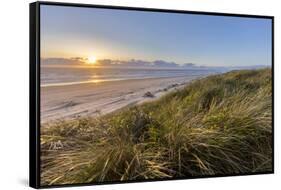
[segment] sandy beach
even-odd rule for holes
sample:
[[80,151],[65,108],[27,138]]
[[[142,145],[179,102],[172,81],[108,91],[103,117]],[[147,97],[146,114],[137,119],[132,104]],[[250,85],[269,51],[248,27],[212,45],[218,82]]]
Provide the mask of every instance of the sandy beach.
[[183,87],[191,80],[199,77],[192,77],[187,77],[162,78],[144,79],[138,79],[104,82],[96,83],[78,84],[62,86],[55,86],[41,87],[41,123],[52,122],[58,119],[72,119],[83,116],[96,116],[112,112],[126,106],[131,105],[139,104],[146,101],[154,100],[169,92]]

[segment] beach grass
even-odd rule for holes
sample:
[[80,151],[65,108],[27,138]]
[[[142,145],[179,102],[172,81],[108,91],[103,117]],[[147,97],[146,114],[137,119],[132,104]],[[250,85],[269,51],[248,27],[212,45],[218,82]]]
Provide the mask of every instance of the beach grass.
[[272,78],[271,69],[233,71],[223,74],[215,75],[193,81],[183,89],[171,92],[157,100],[139,105],[124,108],[115,112],[103,116],[92,118],[78,118],[74,120],[59,121],[41,126],[41,185],[50,185],[82,183],[171,178],[180,177],[193,177],[205,175],[225,175],[272,171]]

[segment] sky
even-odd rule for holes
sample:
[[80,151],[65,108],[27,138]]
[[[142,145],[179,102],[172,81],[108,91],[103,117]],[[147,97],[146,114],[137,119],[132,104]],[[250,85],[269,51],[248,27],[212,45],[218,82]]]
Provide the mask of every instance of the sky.
[[76,7],[41,5],[41,58],[67,58],[80,57],[84,58],[95,57],[98,59],[127,60],[134,59],[147,61],[162,60],[172,62],[179,64],[189,63],[193,63],[204,66],[234,66],[271,65],[271,19],[220,16],[151,12],[107,9]]

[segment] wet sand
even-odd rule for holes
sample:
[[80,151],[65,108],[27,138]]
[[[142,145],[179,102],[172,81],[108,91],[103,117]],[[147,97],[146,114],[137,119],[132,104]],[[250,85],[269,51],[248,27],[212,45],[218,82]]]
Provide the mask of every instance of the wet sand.
[[104,82],[96,83],[78,84],[62,86],[55,86],[41,87],[41,123],[52,122],[58,119],[74,119],[83,116],[95,116],[109,113],[129,105],[139,104],[146,101],[150,101],[160,97],[165,94],[177,89],[184,87],[189,82],[193,79],[198,78],[194,76],[192,77],[159,78],[147,79],[138,79]]

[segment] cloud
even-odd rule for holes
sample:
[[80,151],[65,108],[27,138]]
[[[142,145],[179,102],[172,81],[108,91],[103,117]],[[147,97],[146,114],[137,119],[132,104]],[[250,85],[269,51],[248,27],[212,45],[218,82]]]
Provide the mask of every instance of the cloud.
[[41,59],[41,63],[43,64],[50,65],[78,65],[85,64],[87,60],[86,58],[79,57],[75,57],[73,58],[45,58]]
[[193,63],[186,63],[181,66],[185,67],[195,67],[197,66]]
[[103,66],[121,67],[180,67],[180,65],[173,62],[168,62],[161,60],[151,61],[153,62],[140,60],[132,59],[127,61],[113,60],[108,59],[104,59],[102,60],[98,60],[97,63],[98,65]]
[[153,62],[154,67],[155,66],[166,67],[178,67],[179,65],[173,62],[168,62],[161,60],[157,60]]
[[[127,60],[121,60],[103,59],[99,59],[98,61],[97,59],[95,66],[114,67],[118,67],[122,68],[126,67],[129,68],[135,67],[135,68],[139,67],[156,68],[162,67],[163,68],[198,68],[200,67],[193,63],[187,63],[180,65],[174,62],[165,61],[163,60],[147,61],[135,59]],[[80,65],[84,65],[88,63],[88,59],[87,58],[79,57],[74,57],[72,58],[47,58],[41,59],[41,63],[47,65],[75,65],[79,66]]]
[[111,66],[113,64],[112,60],[108,59],[100,59],[102,60],[97,60],[96,63],[97,65],[106,66]]

